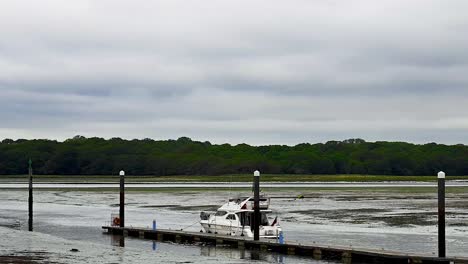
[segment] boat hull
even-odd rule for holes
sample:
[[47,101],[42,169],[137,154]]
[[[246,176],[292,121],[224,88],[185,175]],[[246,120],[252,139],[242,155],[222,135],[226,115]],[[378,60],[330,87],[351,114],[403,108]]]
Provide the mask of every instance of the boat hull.
[[[241,236],[252,237],[254,236],[250,226],[238,226],[218,224],[211,223],[208,221],[201,221],[201,224],[204,230],[204,232],[222,235],[233,236]],[[279,237],[279,233],[281,232],[281,228],[278,226],[260,226],[259,230],[261,238],[276,239]]]

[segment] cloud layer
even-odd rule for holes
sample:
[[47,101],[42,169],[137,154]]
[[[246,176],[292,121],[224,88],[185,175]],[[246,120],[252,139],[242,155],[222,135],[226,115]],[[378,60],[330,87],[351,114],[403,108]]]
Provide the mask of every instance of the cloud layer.
[[44,138],[65,139],[78,134],[88,136],[167,139],[183,136],[220,143],[291,144],[358,137],[368,140],[398,140],[416,142],[467,143],[468,121],[468,20],[465,15],[468,5],[466,1],[404,0],[308,1],[226,1],[177,0],[165,1],[67,1],[51,0],[39,1],[7,0],[0,3],[0,138]]

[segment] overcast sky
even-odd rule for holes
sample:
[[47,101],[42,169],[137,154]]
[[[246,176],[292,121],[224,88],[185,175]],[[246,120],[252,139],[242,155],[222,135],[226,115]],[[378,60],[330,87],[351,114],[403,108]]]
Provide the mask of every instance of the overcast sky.
[[468,144],[468,1],[432,0],[292,0],[287,1],[223,0],[169,0],[165,1],[135,0],[122,1],[110,0],[39,1],[1,0],[0,5],[0,138],[45,138],[62,140],[76,135],[105,137],[175,139],[181,136],[216,143],[283,144],[312,143],[351,138],[422,143]]

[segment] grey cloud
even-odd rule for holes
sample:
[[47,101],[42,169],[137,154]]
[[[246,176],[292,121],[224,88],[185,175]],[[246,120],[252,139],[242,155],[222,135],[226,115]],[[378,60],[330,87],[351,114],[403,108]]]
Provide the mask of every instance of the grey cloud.
[[417,0],[413,1],[313,1],[297,0],[292,2],[250,1],[112,1],[20,1],[4,1],[0,6],[0,94],[0,137],[43,137],[63,139],[74,135],[169,138],[187,136],[216,142],[249,143],[255,144],[312,142],[357,137],[373,140],[407,140],[415,142],[439,141],[449,143],[463,142],[463,133],[468,131],[467,123],[468,111],[462,107],[468,103],[468,57],[466,53],[468,22],[464,13],[468,6],[466,1]]

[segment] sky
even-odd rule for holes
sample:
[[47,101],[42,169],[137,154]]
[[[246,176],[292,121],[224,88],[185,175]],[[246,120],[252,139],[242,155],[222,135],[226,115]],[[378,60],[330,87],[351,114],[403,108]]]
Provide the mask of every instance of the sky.
[[304,0],[154,0],[41,0],[1,0],[0,5],[0,138],[42,138],[63,140],[74,136],[169,139],[185,136],[195,140],[234,144],[245,143],[255,145],[312,143],[358,138],[370,141],[404,141],[418,143],[468,144],[468,0],[322,0],[318,1]]

